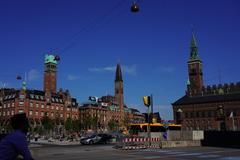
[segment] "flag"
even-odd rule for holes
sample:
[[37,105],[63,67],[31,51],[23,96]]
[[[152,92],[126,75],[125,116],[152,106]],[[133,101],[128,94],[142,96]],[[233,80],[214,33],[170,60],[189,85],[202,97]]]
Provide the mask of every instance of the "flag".
[[231,112],[229,118],[233,118],[233,112]]

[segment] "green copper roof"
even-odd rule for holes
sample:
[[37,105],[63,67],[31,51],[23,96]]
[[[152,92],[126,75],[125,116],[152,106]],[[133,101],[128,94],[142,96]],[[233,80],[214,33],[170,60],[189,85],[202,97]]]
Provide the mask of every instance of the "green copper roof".
[[22,83],[22,89],[25,90],[26,90],[26,82],[24,80]]
[[197,49],[196,39],[194,33],[192,33],[192,37],[190,47],[190,56],[189,61],[200,60],[198,53],[198,47]]
[[57,64],[57,60],[56,62],[55,57],[54,55],[45,55],[45,64],[48,63],[52,63]]
[[190,85],[190,81],[188,77],[187,84],[188,85]]

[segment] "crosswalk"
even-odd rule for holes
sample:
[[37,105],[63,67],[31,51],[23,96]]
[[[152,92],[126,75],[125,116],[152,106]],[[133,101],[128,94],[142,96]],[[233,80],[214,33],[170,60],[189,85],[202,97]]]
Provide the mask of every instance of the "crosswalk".
[[[229,157],[224,157],[224,156],[220,153],[225,151],[210,151],[200,152],[196,150],[197,151],[193,151],[189,152],[188,150],[176,150],[158,149],[143,149],[131,154],[143,154],[144,156],[143,160],[144,159],[163,159],[169,157],[183,157],[181,158],[187,157],[195,159],[203,159],[210,160],[208,159],[223,160],[240,160],[240,157],[234,157],[227,156]],[[156,154],[149,154],[147,153],[152,153],[154,152]],[[157,154],[158,153],[160,154]]]

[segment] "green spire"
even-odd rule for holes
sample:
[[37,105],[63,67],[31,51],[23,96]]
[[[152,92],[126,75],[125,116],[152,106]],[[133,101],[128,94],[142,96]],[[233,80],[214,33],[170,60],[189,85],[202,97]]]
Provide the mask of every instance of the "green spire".
[[52,63],[57,64],[57,60],[56,62],[55,57],[54,55],[45,55],[45,64],[50,63]]
[[187,83],[188,87],[190,85],[190,81],[188,77]]
[[22,89],[25,90],[26,90],[26,82],[24,80],[22,83]]
[[190,56],[189,60],[191,61],[196,60],[200,60],[198,53],[198,48],[197,47],[196,40],[194,32],[192,32],[192,37],[190,47]]

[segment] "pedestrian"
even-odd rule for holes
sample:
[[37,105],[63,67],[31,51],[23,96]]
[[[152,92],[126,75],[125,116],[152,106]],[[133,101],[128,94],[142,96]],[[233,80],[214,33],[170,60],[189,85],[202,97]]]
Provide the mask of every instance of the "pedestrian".
[[22,156],[24,160],[33,160],[33,159],[29,150],[26,136],[28,131],[29,125],[28,120],[25,113],[20,113],[22,114],[17,114],[13,116],[10,120],[10,123],[12,127],[14,130],[13,132],[9,134],[1,140],[0,145],[0,160],[15,160],[19,157],[17,156]]

